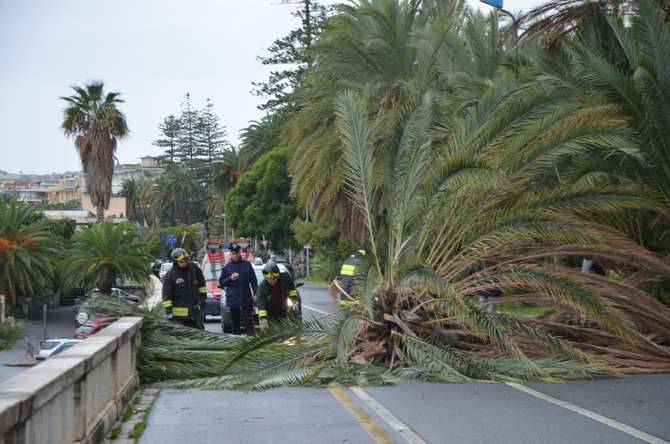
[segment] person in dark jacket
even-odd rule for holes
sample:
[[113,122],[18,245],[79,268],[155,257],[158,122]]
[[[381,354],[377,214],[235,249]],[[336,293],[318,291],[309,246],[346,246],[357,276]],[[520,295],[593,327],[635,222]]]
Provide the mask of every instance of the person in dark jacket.
[[253,296],[257,290],[257,279],[251,263],[241,258],[241,247],[237,244],[233,243],[230,247],[231,257],[231,261],[223,267],[219,280],[219,287],[225,290],[225,294],[226,306],[229,307],[231,313],[232,333],[237,335],[241,334],[241,326],[244,325],[246,333],[250,335],[254,333],[252,320],[253,300]]
[[298,294],[291,276],[289,273],[281,273],[276,263],[270,261],[264,265],[262,272],[265,279],[259,285],[257,295],[257,300],[259,311],[259,317],[262,329],[266,325],[268,321],[287,317],[289,312],[288,308],[290,300],[291,306],[298,304],[297,298]]
[[183,248],[177,248],[172,251],[173,267],[164,275],[162,293],[163,305],[167,318],[188,326],[204,330],[203,309],[207,293],[206,281],[200,268],[189,260],[188,254]]

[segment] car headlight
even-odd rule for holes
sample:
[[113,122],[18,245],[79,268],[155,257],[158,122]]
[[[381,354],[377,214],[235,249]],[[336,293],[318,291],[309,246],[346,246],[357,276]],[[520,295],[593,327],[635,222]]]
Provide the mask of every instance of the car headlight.
[[85,324],[88,320],[89,317],[87,313],[83,312],[79,312],[77,316],[77,322],[80,324]]
[[291,298],[288,298],[287,301],[287,307],[289,308],[293,307],[294,304]]

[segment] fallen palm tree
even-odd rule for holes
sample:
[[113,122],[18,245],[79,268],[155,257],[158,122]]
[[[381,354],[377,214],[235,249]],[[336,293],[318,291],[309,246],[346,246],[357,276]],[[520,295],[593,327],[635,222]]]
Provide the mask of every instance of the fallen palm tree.
[[[635,156],[635,147],[609,108],[585,103],[566,105],[547,101],[553,92],[516,86],[520,89],[483,100],[481,107],[454,124],[446,144],[434,144],[431,127],[433,102],[430,92],[416,99],[396,140],[396,149],[389,155],[388,146],[374,143],[380,139],[378,117],[370,118],[362,95],[343,93],[336,102],[338,128],[344,145],[342,170],[348,197],[361,214],[368,245],[368,264],[362,264],[351,308],[316,321],[278,323],[250,338],[220,335],[183,328],[162,319],[159,314],[143,312],[107,301],[100,310],[121,315],[136,313],[145,317],[143,353],[139,364],[144,382],[184,387],[266,388],[281,385],[321,385],[333,382],[357,384],[393,382],[401,377],[450,382],[487,381],[554,381],[595,376],[670,371],[670,310],[641,291],[641,284],[670,275],[669,264],[614,228],[621,219],[644,212],[666,217],[667,209],[656,191],[645,184],[599,175],[566,182],[552,178],[558,161],[568,165],[571,159],[602,152],[625,163]],[[554,313],[537,319],[488,312],[479,306],[479,294],[501,291],[504,302],[551,307]],[[570,259],[592,258],[625,278],[620,282],[569,266]],[[519,115],[531,120],[522,125]]]

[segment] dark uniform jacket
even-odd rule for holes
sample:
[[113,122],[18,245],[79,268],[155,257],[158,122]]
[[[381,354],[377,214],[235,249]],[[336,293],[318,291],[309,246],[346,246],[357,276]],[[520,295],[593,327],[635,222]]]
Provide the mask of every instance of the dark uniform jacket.
[[203,306],[207,293],[206,281],[201,270],[196,264],[189,262],[187,268],[182,269],[175,263],[171,269],[164,275],[162,292],[163,306],[167,309],[172,309],[172,312],[175,317],[192,317],[193,307],[197,305]]
[[287,297],[297,298],[297,292],[292,277],[287,273],[281,273],[277,283],[280,293],[280,304],[273,304],[273,287],[265,279],[258,285],[257,302],[259,310],[266,310],[269,318],[277,318],[286,317],[287,313]]
[[[239,262],[232,261],[225,265],[221,273],[219,280],[219,287],[225,290],[226,306],[234,308],[240,307],[244,304],[252,304],[253,296],[257,289],[257,279],[253,267],[250,262],[240,258]],[[231,275],[235,272],[239,274],[238,280],[232,280]]]

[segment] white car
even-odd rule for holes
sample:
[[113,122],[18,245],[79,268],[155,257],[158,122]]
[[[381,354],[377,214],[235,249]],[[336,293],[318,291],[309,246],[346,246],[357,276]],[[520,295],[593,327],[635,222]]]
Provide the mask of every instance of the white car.
[[81,339],[65,338],[61,338],[57,339],[48,339],[41,343],[39,351],[35,357],[37,361],[45,360],[62,352],[68,349],[81,342]]
[[173,266],[173,262],[166,262],[161,265],[159,273],[159,279],[162,281],[164,277],[167,273]]

